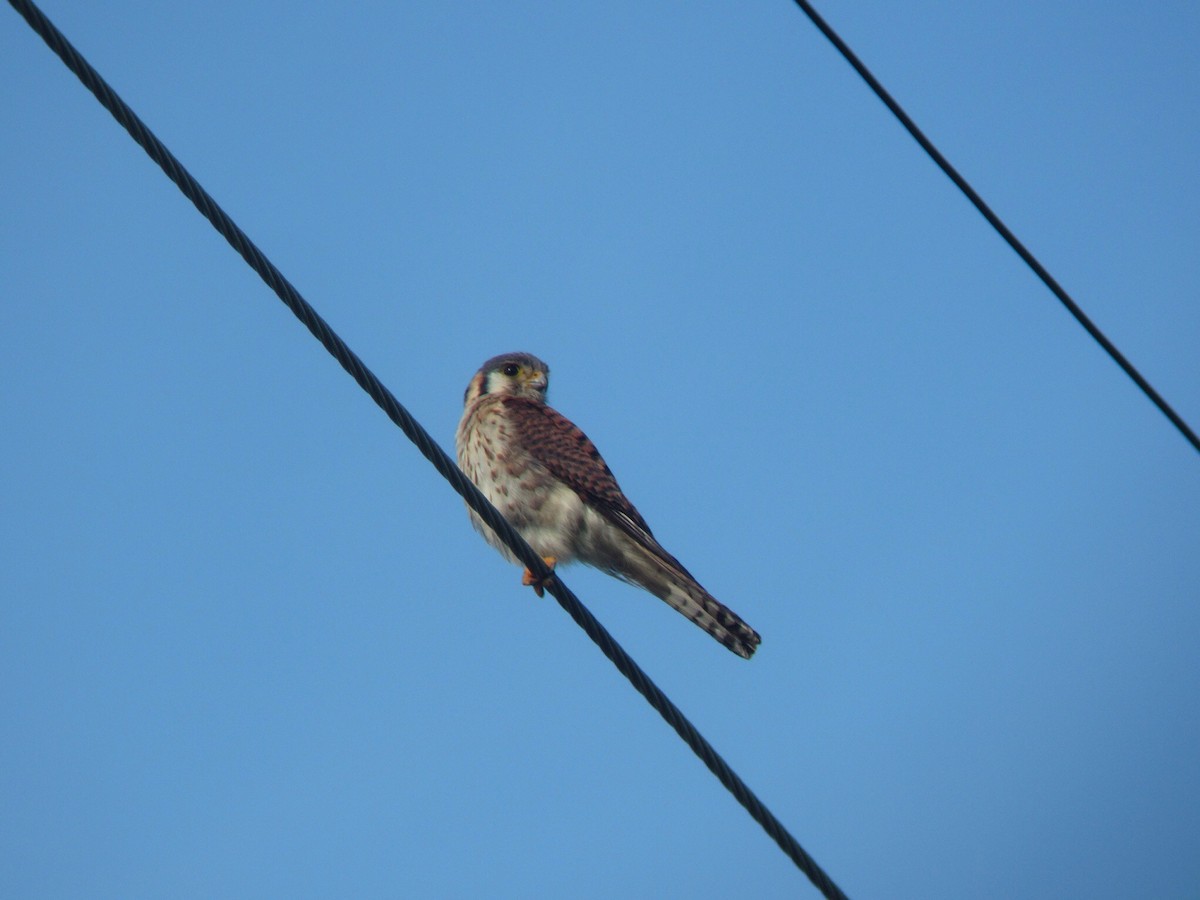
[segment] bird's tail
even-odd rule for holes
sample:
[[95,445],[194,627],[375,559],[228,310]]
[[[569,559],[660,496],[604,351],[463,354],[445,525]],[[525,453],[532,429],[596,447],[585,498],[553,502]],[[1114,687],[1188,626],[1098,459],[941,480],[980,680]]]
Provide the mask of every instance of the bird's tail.
[[669,594],[661,598],[733,652],[746,659],[752,656],[761,642],[761,636],[734,612],[714,598],[697,583],[693,582],[691,586],[672,586]]
[[633,580],[681,613],[734,653],[746,659],[751,658],[761,642],[761,636],[734,612],[708,593],[677,560],[658,547],[661,553],[647,554],[657,557],[658,566],[645,567]]

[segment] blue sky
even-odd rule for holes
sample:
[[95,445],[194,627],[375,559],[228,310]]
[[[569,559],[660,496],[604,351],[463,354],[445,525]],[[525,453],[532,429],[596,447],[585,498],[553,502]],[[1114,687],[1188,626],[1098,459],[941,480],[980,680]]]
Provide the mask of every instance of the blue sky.
[[[585,568],[564,578],[852,897],[1193,897],[1200,826],[1200,457],[1103,354],[918,149],[802,15],[785,0],[749,3],[96,4],[47,0],[44,10],[443,445],[451,445],[466,381],[484,358],[515,348],[551,363],[551,401],[588,431],[661,541],[765,638],[759,655],[744,663],[655,599]],[[0,895],[16,897],[817,896],[802,877],[550,599],[538,600],[472,530],[456,496],[11,10],[2,20],[0,260],[7,339],[0,370]],[[1197,5],[827,2],[819,7],[947,155],[1185,418],[1200,426],[1200,61]]]

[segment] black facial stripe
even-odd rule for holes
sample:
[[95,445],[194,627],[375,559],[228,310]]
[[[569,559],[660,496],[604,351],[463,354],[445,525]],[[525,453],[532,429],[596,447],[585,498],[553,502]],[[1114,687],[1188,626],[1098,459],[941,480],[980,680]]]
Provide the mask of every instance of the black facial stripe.
[[[490,375],[485,371],[480,379],[480,397],[488,393],[488,384]],[[464,392],[464,404],[465,404],[470,394],[474,381],[472,381]]]

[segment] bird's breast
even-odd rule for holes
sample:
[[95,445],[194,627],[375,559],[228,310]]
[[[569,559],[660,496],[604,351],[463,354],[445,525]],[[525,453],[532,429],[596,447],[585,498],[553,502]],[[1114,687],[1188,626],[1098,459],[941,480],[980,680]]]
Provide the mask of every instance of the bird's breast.
[[[574,556],[573,547],[583,513],[583,504],[576,493],[550,473],[522,444],[512,424],[505,419],[502,406],[485,402],[467,410],[456,434],[456,446],[460,467],[482,492],[540,554],[554,556],[564,560]],[[494,545],[499,547],[499,543],[473,513],[474,523]]]

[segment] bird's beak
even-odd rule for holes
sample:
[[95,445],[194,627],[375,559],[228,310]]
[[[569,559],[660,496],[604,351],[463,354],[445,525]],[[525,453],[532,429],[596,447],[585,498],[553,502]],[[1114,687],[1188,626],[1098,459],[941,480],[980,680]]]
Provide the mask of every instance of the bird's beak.
[[543,390],[547,387],[548,381],[546,374],[540,371],[534,371],[531,375],[527,383],[529,387],[538,390]]

